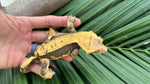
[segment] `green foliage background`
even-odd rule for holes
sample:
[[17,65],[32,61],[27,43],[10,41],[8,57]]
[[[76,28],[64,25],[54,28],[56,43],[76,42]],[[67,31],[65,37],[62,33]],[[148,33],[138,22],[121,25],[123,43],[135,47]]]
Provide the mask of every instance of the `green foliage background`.
[[[75,28],[79,31],[87,31],[92,30],[98,35],[104,38],[104,43],[108,48],[108,52],[104,54],[97,54],[87,55],[84,51],[80,50],[79,54],[73,62],[69,63],[58,60],[51,62],[56,65],[57,69],[55,70],[56,74],[53,78],[48,80],[44,80],[37,75],[33,73],[23,74],[19,72],[19,68],[8,69],[4,70],[0,70],[0,83],[3,84],[150,84],[150,0],[72,0],[72,1],[54,13],[54,15],[62,16],[63,15],[69,15],[71,14],[81,19],[82,23],[79,27]],[[56,28],[56,30],[63,32],[67,32],[67,30],[60,28],[61,29]]]

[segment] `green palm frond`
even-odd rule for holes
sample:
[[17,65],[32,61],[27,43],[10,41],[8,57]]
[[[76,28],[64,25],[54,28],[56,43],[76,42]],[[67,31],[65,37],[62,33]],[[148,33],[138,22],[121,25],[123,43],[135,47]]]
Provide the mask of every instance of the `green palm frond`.
[[[104,38],[104,43],[108,48],[108,52],[104,54],[94,54],[90,55],[81,50],[80,49],[79,54],[73,62],[69,63],[58,60],[52,62],[57,66],[56,74],[53,78],[48,80],[44,80],[36,74],[32,73],[27,74],[23,74],[19,72],[19,68],[0,70],[0,82],[3,84],[60,84],[149,84],[150,82],[150,25],[150,0],[83,0],[73,0],[65,6],[54,13],[54,15],[62,16],[63,15],[69,15],[71,14],[81,19],[82,23],[77,29],[79,31],[88,31],[92,30],[98,35]],[[61,31],[63,32],[67,32],[67,28]]]

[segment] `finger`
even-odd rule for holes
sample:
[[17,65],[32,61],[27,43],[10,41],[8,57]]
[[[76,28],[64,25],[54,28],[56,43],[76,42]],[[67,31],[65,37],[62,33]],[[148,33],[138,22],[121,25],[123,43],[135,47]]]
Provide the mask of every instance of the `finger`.
[[36,63],[32,63],[28,68],[29,70],[39,75],[41,74],[39,73],[41,68],[41,65]]
[[[31,25],[33,29],[38,28],[48,28],[50,24],[52,27],[67,27],[67,16],[55,16],[49,15],[51,16],[47,16],[35,17],[26,17]],[[80,19],[76,18],[75,19],[74,25],[75,27],[80,25],[81,23]],[[23,18],[25,18],[24,16]]]
[[46,31],[33,31],[32,34],[32,42],[44,42],[46,39],[47,38]]
[[67,62],[71,62],[74,58],[72,56],[68,56],[61,59],[62,60]]
[[[32,42],[44,42],[46,39],[47,38],[46,31],[33,31],[32,34]],[[60,36],[58,35],[66,34],[64,33],[56,33],[55,37],[56,36]]]

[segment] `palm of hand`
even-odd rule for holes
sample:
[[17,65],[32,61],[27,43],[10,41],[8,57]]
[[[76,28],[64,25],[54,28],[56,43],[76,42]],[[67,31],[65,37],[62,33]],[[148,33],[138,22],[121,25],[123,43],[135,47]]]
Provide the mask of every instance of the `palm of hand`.
[[16,18],[12,16],[6,16],[8,15],[3,16],[1,20],[3,20],[4,21],[0,21],[3,23],[0,28],[2,31],[0,33],[1,33],[0,36],[1,41],[0,44],[1,47],[0,52],[2,56],[2,58],[0,60],[2,63],[1,65],[0,63],[0,67],[2,68],[6,68],[17,67],[25,57],[28,52],[29,54],[29,48],[31,45],[32,41],[31,37],[32,33],[32,28],[31,26],[27,21]]

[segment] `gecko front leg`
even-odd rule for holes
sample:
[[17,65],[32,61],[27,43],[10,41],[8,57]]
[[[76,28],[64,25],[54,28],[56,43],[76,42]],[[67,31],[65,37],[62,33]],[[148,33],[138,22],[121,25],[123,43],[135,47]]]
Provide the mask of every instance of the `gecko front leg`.
[[76,33],[77,32],[74,27],[73,23],[75,22],[75,17],[69,16],[67,18],[67,27],[70,33]]
[[46,32],[47,38],[45,42],[46,43],[50,41],[56,34],[55,30],[51,27],[53,26],[50,26],[49,29],[50,30]]

